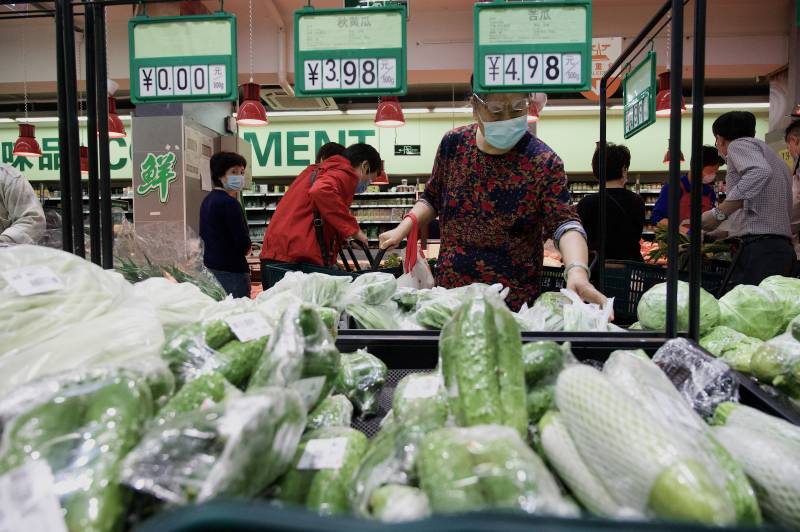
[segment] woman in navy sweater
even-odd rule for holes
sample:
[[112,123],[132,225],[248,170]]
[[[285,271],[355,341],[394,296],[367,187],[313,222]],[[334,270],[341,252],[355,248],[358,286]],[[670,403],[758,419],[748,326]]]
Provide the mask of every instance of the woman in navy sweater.
[[200,211],[200,235],[204,243],[204,264],[215,276],[227,293],[237,297],[249,297],[251,288],[249,268],[246,257],[250,250],[251,244],[248,228],[242,208],[236,196],[243,186],[246,161],[240,154],[229,152],[220,152],[211,157],[210,166],[214,188],[203,200]]

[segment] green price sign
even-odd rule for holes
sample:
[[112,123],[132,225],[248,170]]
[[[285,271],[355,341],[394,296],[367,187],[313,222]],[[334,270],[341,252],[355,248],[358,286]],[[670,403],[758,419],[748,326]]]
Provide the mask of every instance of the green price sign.
[[625,75],[623,82],[624,96],[624,138],[628,139],[654,123],[656,119],[655,111],[656,105],[655,101],[656,93],[656,52],[650,51],[642,62],[634,69]]
[[478,3],[474,7],[474,89],[478,92],[572,92],[589,90],[591,82],[592,9],[590,0],[559,0],[555,1],[538,1]]
[[237,74],[236,17],[222,12],[209,15],[170,17],[134,17],[129,22],[129,37],[131,100],[136,103],[233,101],[238,97]]
[[405,95],[407,90],[406,12],[403,6],[388,6],[354,9],[322,9],[304,8],[294,13],[295,35],[295,71],[297,76],[295,89],[298,96],[354,96]]

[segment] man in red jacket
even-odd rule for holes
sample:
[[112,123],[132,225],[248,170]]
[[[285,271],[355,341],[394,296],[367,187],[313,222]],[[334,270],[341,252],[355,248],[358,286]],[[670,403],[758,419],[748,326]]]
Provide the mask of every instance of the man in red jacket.
[[[262,271],[265,263],[277,262],[294,263],[308,263],[320,266],[334,264],[342,240],[355,239],[368,245],[368,239],[360,229],[350,209],[355,194],[364,190],[381,170],[381,158],[376,149],[366,143],[350,145],[341,155],[334,155],[317,164],[310,165],[297,177],[279,203],[275,213],[270,220],[261,251]],[[322,221],[323,244],[327,255],[324,259],[316,228],[314,224],[315,212]]]

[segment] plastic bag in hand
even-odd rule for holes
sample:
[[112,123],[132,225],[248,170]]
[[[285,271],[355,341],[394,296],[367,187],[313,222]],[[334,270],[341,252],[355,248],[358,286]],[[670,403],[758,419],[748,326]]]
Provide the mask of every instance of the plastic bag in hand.
[[249,389],[265,386],[291,387],[297,390],[303,398],[307,411],[311,411],[314,407],[327,397],[333,387],[340,363],[340,354],[336,347],[330,334],[314,305],[303,304],[302,306],[288,309],[284,314],[278,327],[269,342],[265,355],[261,360],[250,381]]
[[[6,397],[0,404],[0,416],[4,423],[3,443],[0,449],[0,473],[4,474],[30,461],[46,462],[54,478],[53,489],[59,496],[66,523],[71,532],[103,532],[120,528],[127,515],[127,498],[118,478],[120,463],[127,452],[136,444],[153,410],[153,403],[149,388],[138,375],[123,370],[111,371],[92,371],[58,375],[28,384]],[[29,398],[22,404],[19,396]]]
[[[417,245],[413,247],[407,247],[404,253],[405,257],[404,262],[404,274],[399,277],[397,281],[397,286],[401,288],[407,288],[422,289],[434,287],[435,281],[425,256],[420,247]],[[409,259],[409,253],[415,254],[414,260]]]
[[306,424],[306,411],[300,398],[292,389],[262,388],[257,391],[227,399],[222,403],[204,410],[196,410],[175,416],[163,425],[151,428],[136,447],[125,459],[122,471],[122,481],[135,491],[147,494],[167,504],[184,504],[204,501],[217,497],[253,497],[262,492],[288,469]]
[[567,289],[562,289],[561,293],[570,299],[571,304],[563,306],[564,326],[564,331],[569,332],[604,332],[609,330],[609,322],[613,309],[613,302],[614,298],[610,298],[602,307],[595,304],[585,303],[582,300],[575,292]]

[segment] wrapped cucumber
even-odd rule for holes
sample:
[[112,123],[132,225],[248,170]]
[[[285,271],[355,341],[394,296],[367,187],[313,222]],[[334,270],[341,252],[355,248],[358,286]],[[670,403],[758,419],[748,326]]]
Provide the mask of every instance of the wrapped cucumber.
[[365,350],[361,349],[354,353],[342,354],[340,366],[334,386],[336,392],[343,394],[352,402],[354,407],[364,416],[376,413],[379,406],[379,395],[386,380],[388,369],[382,361]]
[[526,401],[529,424],[536,424],[550,409],[554,407],[555,401],[555,386],[551,384],[537,387],[530,391],[527,396]]
[[556,375],[565,366],[565,354],[561,347],[556,342],[548,341],[540,341],[523,344],[522,349],[522,359],[525,372],[525,379],[528,386],[531,387],[535,386],[540,382],[548,378]]
[[[58,491],[66,525],[71,532],[103,532],[120,528],[126,516],[129,497],[119,484],[119,469],[123,457],[137,442],[153,412],[153,402],[150,389],[138,374],[124,370],[90,370],[53,376],[24,385],[0,403],[0,416],[4,421],[4,431],[0,455],[0,473],[4,474],[30,461],[42,460],[47,463],[59,485]],[[36,398],[22,408],[13,395]]]
[[277,329],[267,347],[266,352],[251,378],[248,390],[264,386],[291,387],[299,392],[309,412],[327,396],[333,387],[340,364],[340,354],[314,305],[303,304],[289,309],[283,314]]
[[184,504],[204,501],[218,497],[254,497],[268,487],[288,469],[306,424],[305,408],[298,394],[290,389],[262,388],[253,392],[228,398],[221,403],[204,410],[196,410],[177,414],[161,426],[153,426],[125,459],[122,471],[122,481],[134,491],[147,494],[166,505]]
[[469,299],[442,331],[439,342],[441,366],[451,410],[459,426],[471,426],[485,424],[511,425],[523,437],[527,432],[527,412],[519,326],[508,309],[485,296],[479,295]]
[[229,385],[224,377],[219,373],[209,373],[187,383],[180,391],[176,393],[158,413],[155,424],[162,425],[180,414],[198,409],[204,406],[208,407],[220,402],[225,398]]
[[306,435],[301,442],[295,455],[293,466],[281,481],[279,488],[279,498],[285,502],[304,506],[308,509],[324,515],[340,514],[350,512],[348,490],[368,443],[363,433],[347,427],[327,427],[315,431]]
[[353,405],[344,395],[339,394],[328,397],[324,400],[309,414],[308,419],[307,430],[316,430],[322,428],[339,426],[344,427],[349,427],[352,421],[353,411]]
[[395,277],[389,273],[379,272],[370,272],[357,276],[349,286],[345,295],[346,300],[354,302],[359,302],[369,305],[381,305],[386,302],[394,295],[397,290],[397,282]]

